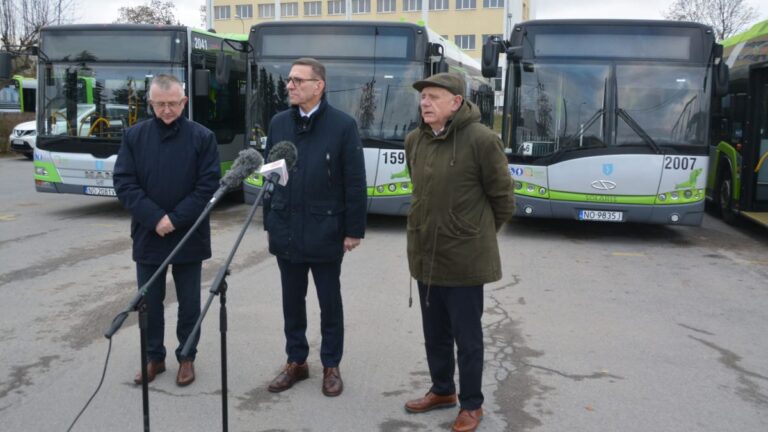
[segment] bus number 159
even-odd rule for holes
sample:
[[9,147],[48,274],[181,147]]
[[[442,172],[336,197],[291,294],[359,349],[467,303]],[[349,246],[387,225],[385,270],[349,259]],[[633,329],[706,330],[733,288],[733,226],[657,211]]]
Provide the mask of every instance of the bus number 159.
[[402,151],[398,152],[383,152],[383,159],[385,164],[405,164],[405,152]]

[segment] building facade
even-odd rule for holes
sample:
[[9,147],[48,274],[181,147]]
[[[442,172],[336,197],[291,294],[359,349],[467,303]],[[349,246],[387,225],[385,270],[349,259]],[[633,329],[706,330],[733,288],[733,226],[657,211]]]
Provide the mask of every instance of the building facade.
[[531,0],[257,0],[212,0],[211,26],[219,33],[246,33],[252,24],[276,20],[341,20],[396,21],[424,24],[454,43],[472,57],[479,60],[483,44],[487,37],[494,35],[507,35],[514,23],[531,19]]

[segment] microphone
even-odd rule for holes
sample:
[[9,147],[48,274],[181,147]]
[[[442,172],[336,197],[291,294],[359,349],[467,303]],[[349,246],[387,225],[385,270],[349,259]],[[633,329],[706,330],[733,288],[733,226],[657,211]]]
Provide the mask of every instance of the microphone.
[[210,202],[216,202],[227,192],[240,186],[247,176],[260,168],[263,163],[263,157],[254,149],[250,148],[241,151],[228,172],[224,176],[220,181],[221,186],[214,194]]
[[279,141],[274,147],[270,149],[268,156],[268,163],[262,166],[260,172],[268,181],[277,183],[283,186],[287,185],[288,177],[288,172],[295,166],[297,159],[297,150],[294,144],[288,141]]

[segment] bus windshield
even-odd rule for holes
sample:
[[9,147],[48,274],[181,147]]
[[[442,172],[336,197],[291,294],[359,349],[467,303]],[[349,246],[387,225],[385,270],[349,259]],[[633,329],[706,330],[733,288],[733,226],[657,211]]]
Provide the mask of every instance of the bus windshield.
[[[416,62],[331,60],[323,60],[326,70],[326,96],[330,105],[351,115],[356,119],[362,139],[402,141],[408,131],[416,127],[419,116],[419,106],[418,93],[411,87],[412,83],[420,79],[423,74],[423,65]],[[256,105],[256,122],[261,124],[265,133],[273,114],[289,107],[285,81],[291,68],[291,61],[264,62],[257,64],[258,71],[255,81],[255,90],[257,94],[252,99]]]
[[157,64],[142,65],[137,63],[128,65],[110,64],[91,64],[81,63],[76,65],[68,64],[50,64],[45,67],[45,85],[40,87],[43,94],[44,108],[38,112],[42,118],[40,135],[64,135],[119,140],[124,129],[142,120],[151,116],[146,101],[146,92],[149,82],[154,75],[162,73],[175,75],[181,79],[183,75],[182,67]]
[[[658,152],[662,146],[706,146],[708,105],[704,90],[700,84],[705,78],[706,68],[702,66],[658,65],[639,64],[537,63],[524,62],[521,67],[521,83],[518,116],[514,136],[516,144],[515,154],[530,156],[545,156],[559,151],[618,146],[647,146]],[[615,134],[608,128],[611,124],[615,125]]]

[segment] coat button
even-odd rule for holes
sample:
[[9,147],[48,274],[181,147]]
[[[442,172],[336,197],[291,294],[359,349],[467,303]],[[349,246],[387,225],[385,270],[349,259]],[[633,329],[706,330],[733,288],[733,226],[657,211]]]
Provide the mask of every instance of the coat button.
[[328,215],[331,215],[332,213],[331,209],[330,211],[329,209],[327,212]]

